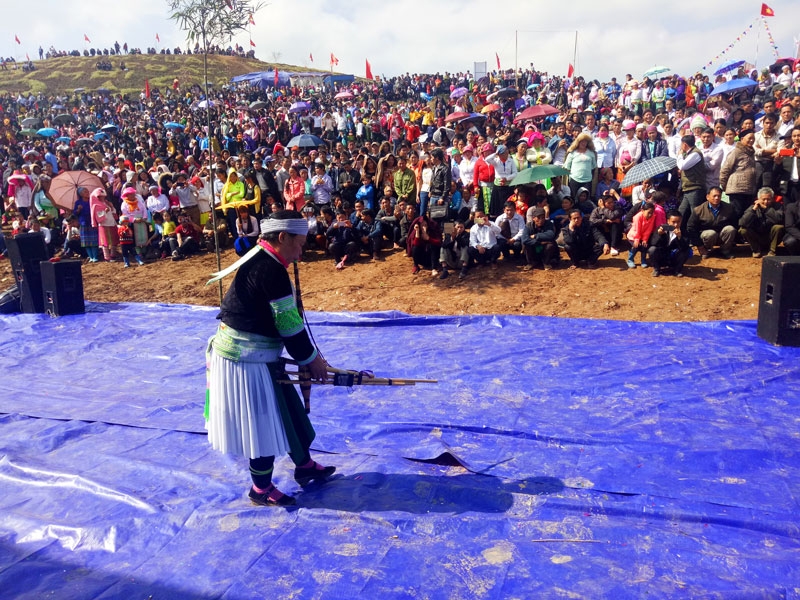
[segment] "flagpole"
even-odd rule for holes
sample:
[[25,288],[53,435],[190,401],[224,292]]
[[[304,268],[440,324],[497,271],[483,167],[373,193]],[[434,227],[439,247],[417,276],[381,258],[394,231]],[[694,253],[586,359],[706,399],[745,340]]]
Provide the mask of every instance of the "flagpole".
[[577,52],[578,34],[578,30],[576,30],[575,33],[574,50],[573,55],[573,59],[572,66],[573,64],[573,69],[577,70],[576,62]]
[[515,30],[515,87],[519,88],[518,87],[518,30]]
[[[754,66],[757,71],[758,65],[759,47],[761,26],[760,28],[759,26],[757,33],[756,54],[754,62]],[[759,17],[762,22],[763,25],[763,17]]]

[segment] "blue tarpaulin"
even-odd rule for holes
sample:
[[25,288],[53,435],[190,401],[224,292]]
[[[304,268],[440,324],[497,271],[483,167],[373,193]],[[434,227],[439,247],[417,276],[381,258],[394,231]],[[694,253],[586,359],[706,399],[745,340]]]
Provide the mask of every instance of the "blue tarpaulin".
[[440,384],[400,388],[314,386],[311,416],[317,430],[315,457],[340,469],[329,483],[300,490],[291,478],[291,463],[285,458],[276,463],[276,484],[299,499],[292,510],[255,507],[247,502],[247,461],[211,451],[203,429],[204,348],[216,325],[214,308],[153,304],[90,304],[88,314],[52,319],[42,315],[0,316],[0,596],[12,598],[222,598],[288,597],[485,598],[800,598],[800,462],[797,449],[800,436],[800,349],[773,347],[756,337],[754,322],[650,323],[503,316],[421,317],[392,313],[310,315],[314,336],[331,365],[372,370],[379,376],[437,378]]

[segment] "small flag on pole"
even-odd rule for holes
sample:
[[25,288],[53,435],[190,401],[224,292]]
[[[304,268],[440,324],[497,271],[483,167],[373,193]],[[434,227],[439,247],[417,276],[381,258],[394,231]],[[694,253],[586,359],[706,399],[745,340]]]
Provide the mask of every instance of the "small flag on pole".
[[770,17],[774,17],[775,15],[774,10],[766,4],[762,2],[761,9],[761,16]]
[[91,41],[86,33],[85,35],[84,33],[84,39],[87,43],[91,43]]
[[339,64],[339,60],[331,51],[330,58],[330,63],[333,67],[333,65],[337,65]]
[[274,85],[277,89],[279,81],[279,76],[277,67],[275,67],[274,74]]
[[501,70],[501,65],[498,53],[496,53],[496,59],[497,67],[498,71]]
[[252,12],[249,17],[249,23],[254,26],[256,25]]
[[366,78],[370,80],[374,79],[370,64],[368,60],[366,60]]
[[156,41],[160,43],[160,37],[158,33],[156,33],[155,37]]
[[252,41],[254,40],[250,39],[250,46],[252,47],[256,47],[256,44]]
[[567,75],[568,78],[572,78],[574,74],[574,66],[570,63],[569,63]]
[[309,57],[311,62],[313,62],[314,61],[313,56],[312,52],[311,54],[310,52]]
[[17,35],[15,35],[15,40],[17,44],[21,44],[21,42]]
[[148,79],[145,79],[145,95],[149,100],[151,93],[149,81]]
[[30,59],[28,53],[26,53],[26,59],[29,63],[30,61]]

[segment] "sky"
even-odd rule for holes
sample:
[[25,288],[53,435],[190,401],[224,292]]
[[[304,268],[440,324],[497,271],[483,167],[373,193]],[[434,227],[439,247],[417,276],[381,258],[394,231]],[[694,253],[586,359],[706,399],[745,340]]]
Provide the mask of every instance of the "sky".
[[[682,75],[692,74],[713,61],[705,72],[710,74],[726,59],[745,60],[761,67],[771,64],[775,55],[760,15],[761,3],[750,0],[672,0],[668,2],[621,0],[572,0],[565,2],[506,0],[500,12],[487,0],[301,0],[273,0],[254,15],[255,26],[233,39],[248,49],[252,38],[258,59],[328,70],[331,52],[340,60],[336,71],[365,76],[365,60],[369,60],[374,74],[391,76],[407,72],[418,73],[473,71],[475,62],[485,61],[490,70],[496,68],[496,54],[503,69],[530,65],[553,74],[564,75],[575,57],[576,74],[603,81],[630,73],[638,79],[651,66],[663,65]],[[161,46],[186,46],[186,35],[169,19],[166,0],[136,0],[130,3],[105,0],[38,0],[35,11],[17,0],[0,0],[4,34],[0,40],[0,55],[38,58],[38,46],[82,50],[89,45],[82,39],[85,33],[96,47],[110,47],[116,41],[143,48],[157,44],[155,36],[160,36]],[[772,0],[769,4],[776,16],[765,20],[782,57],[796,54],[794,38],[800,38],[800,3],[796,0]]]

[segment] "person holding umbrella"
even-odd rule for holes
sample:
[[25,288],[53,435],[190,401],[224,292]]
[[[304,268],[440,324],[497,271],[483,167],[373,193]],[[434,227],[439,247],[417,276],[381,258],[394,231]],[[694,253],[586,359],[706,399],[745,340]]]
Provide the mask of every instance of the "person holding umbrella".
[[[89,201],[92,227],[96,228],[98,236],[98,245],[102,249],[104,260],[108,262],[112,261],[114,249],[119,253],[119,241],[117,219],[117,211],[108,199],[104,188],[97,188],[91,193]],[[97,262],[97,257],[90,262]]]

